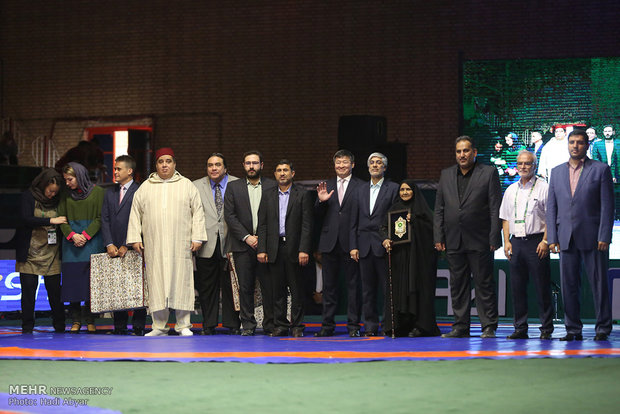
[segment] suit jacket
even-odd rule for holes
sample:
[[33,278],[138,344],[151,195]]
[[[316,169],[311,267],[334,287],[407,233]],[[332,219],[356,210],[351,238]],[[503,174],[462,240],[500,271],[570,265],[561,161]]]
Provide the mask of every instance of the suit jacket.
[[373,211],[370,211],[370,182],[365,182],[358,186],[355,192],[353,203],[351,210],[351,216],[349,250],[358,249],[360,257],[365,257],[371,252],[376,256],[382,256],[386,253],[385,248],[381,245],[384,239],[381,235],[381,228],[385,223],[388,211],[398,197],[399,185],[386,179],[385,179],[380,189]]
[[484,164],[476,163],[462,201],[459,200],[457,181],[457,165],[442,170],[436,196],[434,215],[434,243],[445,243],[446,249],[457,250],[463,247],[469,250],[480,251],[488,250],[491,246],[498,247],[502,245],[500,232],[501,226],[499,216],[499,209],[502,197],[498,173],[496,168]]
[[604,139],[599,141],[594,142],[592,146],[592,159],[596,160],[609,165],[611,169],[612,177],[616,179],[616,182],[620,183],[620,142],[614,139],[614,147],[613,149],[611,162],[612,163],[608,164],[607,150],[606,151],[605,141]]
[[343,198],[342,206],[338,201],[337,178],[335,177],[327,181],[327,192],[334,191],[330,199],[325,202],[321,202],[317,199],[315,206],[315,212],[317,216],[323,219],[318,249],[322,253],[332,252],[338,242],[344,251],[349,252],[350,227],[351,217],[351,207],[354,202],[355,193],[360,185],[364,185],[364,181],[352,175]]
[[[134,180],[126,192],[121,203],[119,205],[120,189],[120,185],[116,185],[107,189],[104,198],[101,214],[101,229],[104,247],[113,244],[118,247],[126,244],[128,224],[134,195],[140,185]],[[131,246],[126,247],[131,248]]]
[[576,188],[574,196],[571,196],[568,162],[561,164],[553,169],[551,181],[549,187],[546,218],[547,222],[547,237],[550,244],[559,244],[561,249],[567,250],[572,236],[576,248],[584,250],[596,249],[599,241],[610,243],[612,234],[614,215],[614,196],[613,185],[610,168],[607,164],[586,158],[583,169]]
[[[246,178],[241,178],[228,184],[224,199],[224,216],[228,227],[230,248],[231,252],[242,252],[251,249],[242,239],[247,235],[254,235],[252,217]],[[268,190],[276,186],[275,180],[263,177],[261,176],[262,198]]]
[[[208,240],[203,244],[201,248],[197,253],[197,257],[204,258],[211,258],[215,250],[218,234],[220,238],[220,252],[223,258],[230,249],[230,244],[228,240],[228,230],[223,211],[222,217],[218,217],[216,206],[209,177],[207,176],[194,181],[193,182],[199,192],[205,216],[205,222]],[[239,179],[234,176],[228,175],[228,181],[224,198],[230,187],[231,183]],[[224,212],[226,208],[224,204]]]
[[284,252],[279,252],[279,187],[275,187],[263,194],[259,210],[258,237],[258,246],[257,253],[267,253],[269,263],[275,263],[278,254],[284,254],[288,260],[297,263],[299,259],[299,252],[304,252],[312,256],[312,231],[313,221],[312,202],[309,192],[294,184],[290,187],[289,199],[287,207],[285,223],[286,248]]

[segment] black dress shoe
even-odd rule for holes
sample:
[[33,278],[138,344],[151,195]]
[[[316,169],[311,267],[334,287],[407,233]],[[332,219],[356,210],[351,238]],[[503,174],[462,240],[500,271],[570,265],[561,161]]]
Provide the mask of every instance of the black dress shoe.
[[227,334],[232,335],[241,335],[241,330],[239,329],[229,328],[227,332]]
[[272,337],[280,337],[289,336],[288,329],[286,329],[277,328],[273,330],[270,335]]
[[349,333],[349,337],[360,337],[360,330],[358,329],[356,330],[350,330]]
[[136,327],[134,327],[133,330],[133,335],[136,336],[144,336],[145,334],[144,328]]
[[368,331],[364,332],[363,336],[366,337],[373,337],[377,336],[377,332],[371,331]]
[[304,335],[304,328],[293,328],[291,331],[292,336],[297,338],[298,337],[303,337]]
[[241,336],[253,336],[255,335],[255,331],[252,329],[243,329]]
[[597,333],[594,338],[594,341],[607,341],[608,339],[608,335],[603,333]]
[[483,338],[496,338],[495,329],[491,327],[488,326],[484,328],[480,337]]
[[516,331],[511,334],[507,336],[507,339],[513,340],[522,339],[529,339],[527,332],[523,331]]
[[467,331],[454,329],[449,332],[440,336],[443,338],[463,338],[470,337],[470,333]]
[[211,335],[215,335],[215,328],[209,327],[205,327],[207,328],[203,328],[199,333],[200,335],[211,336]]
[[22,334],[31,334],[33,333],[33,329],[22,329]]
[[423,337],[424,335],[424,333],[417,328],[415,328],[408,333],[408,337],[413,338],[419,337]]
[[126,329],[119,328],[115,328],[112,332],[113,335],[127,335],[128,333],[127,329],[125,328]]
[[540,337],[541,340],[552,340],[552,334],[549,332],[541,332]]
[[320,331],[315,333],[314,336],[317,337],[329,337],[334,335],[334,331],[333,329],[325,328],[321,328]]
[[571,341],[575,340],[579,341],[583,340],[583,338],[582,334],[575,334],[567,333],[564,337],[560,338],[560,341]]

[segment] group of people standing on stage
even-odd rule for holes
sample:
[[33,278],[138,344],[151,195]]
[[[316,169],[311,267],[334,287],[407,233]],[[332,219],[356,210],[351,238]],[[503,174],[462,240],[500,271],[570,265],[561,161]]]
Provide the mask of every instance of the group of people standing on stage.
[[442,171],[436,198],[434,230],[436,251],[445,251],[450,268],[450,288],[455,321],[450,332],[443,337],[457,338],[470,336],[470,273],[475,285],[475,301],[482,328],[481,338],[495,338],[498,318],[493,266],[494,251],[501,246],[501,228],[504,233],[504,252],[510,263],[510,277],[513,299],[515,330],[507,339],[528,339],[527,282],[531,278],[536,288],[540,320],[540,339],[551,340],[553,330],[549,252],[560,253],[560,267],[561,287],[565,313],[566,335],[560,339],[564,341],[583,339],[580,315],[581,265],[583,261],[593,291],[596,317],[595,340],[607,340],[612,324],[607,274],[614,215],[613,181],[609,165],[586,157],[590,139],[584,130],[576,129],[568,135],[566,149],[570,157],[552,169],[549,183],[535,175],[538,157],[532,152],[523,149],[517,156],[519,181],[509,186],[502,198],[498,174],[496,168],[476,163],[477,150],[473,140],[465,135],[456,139],[456,165]]
[[[450,269],[451,302],[456,320],[446,338],[470,336],[471,276],[475,285],[475,300],[484,338],[494,338],[499,318],[493,268],[494,251],[502,246],[501,229],[504,233],[504,250],[510,265],[516,331],[508,339],[527,339],[527,284],[530,277],[536,286],[541,323],[540,339],[550,339],[553,331],[550,284],[549,252],[560,252],[561,276],[567,331],[563,340],[581,339],[579,263],[584,262],[594,293],[597,319],[595,339],[606,340],[611,330],[611,315],[606,278],[614,210],[613,181],[609,166],[586,157],[589,143],[586,131],[574,130],[568,138],[569,161],[558,165],[549,184],[535,175],[537,160],[535,153],[522,149],[516,156],[518,179],[502,196],[497,168],[476,162],[477,150],[473,139],[464,135],[455,140],[456,165],[442,171],[433,213],[413,179],[396,184],[385,178],[389,159],[377,151],[368,157],[369,183],[352,176],[355,160],[351,152],[339,149],[333,157],[335,178],[319,183],[314,204],[310,193],[292,182],[296,172],[291,160],[280,159],[273,168],[274,179],[265,176],[262,155],[257,150],[244,153],[242,164],[246,176],[238,178],[228,174],[226,159],[221,153],[211,153],[206,162],[207,175],[193,182],[178,173],[172,148],[160,148],[155,155],[155,170],[141,186],[134,181],[135,161],[127,154],[116,159],[114,174],[117,185],[106,191],[92,184],[83,165],[69,162],[60,173],[46,168],[23,196],[22,213],[25,224],[20,233],[16,263],[22,283],[23,332],[31,332],[34,325],[34,289],[38,275],[44,275],[56,332],[65,331],[63,302],[70,302],[71,332],[79,332],[84,318],[89,333],[96,330],[89,308],[89,254],[106,251],[110,257],[123,257],[129,248],[144,254],[152,329],[146,336],[168,335],[169,309],[175,310],[175,331],[182,336],[192,336],[190,316],[195,307],[195,289],[203,316],[201,335],[215,335],[221,300],[222,324],[230,334],[255,335],[257,327],[254,298],[256,281],[260,285],[264,312],[263,333],[273,336],[304,336],[303,270],[316,249],[322,255],[322,325],[315,337],[334,336],[340,274],[346,278],[347,330],[350,337],[382,335],[418,337],[441,335],[436,322],[434,304],[438,252],[445,252]],[[407,243],[395,243],[390,216],[404,211],[399,224],[408,230]],[[114,312],[114,334],[127,334],[127,312]],[[146,310],[134,311],[133,334],[144,335]],[[322,223],[315,250],[314,223]],[[290,318],[287,314],[288,291],[291,297]],[[231,265],[238,279],[229,277]],[[58,257],[62,239],[62,266]],[[383,297],[383,312],[377,307]]]

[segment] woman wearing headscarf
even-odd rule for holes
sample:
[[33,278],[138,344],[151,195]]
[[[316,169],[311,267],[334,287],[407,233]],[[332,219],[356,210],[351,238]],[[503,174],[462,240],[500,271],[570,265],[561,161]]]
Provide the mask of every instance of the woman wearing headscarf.
[[94,315],[90,312],[90,255],[104,251],[100,234],[101,222],[101,212],[105,190],[94,185],[89,178],[87,169],[79,163],[69,162],[62,170],[67,190],[61,199],[58,210],[60,214],[67,217],[68,223],[60,225],[63,236],[62,252],[63,256],[62,267],[62,298],[64,302],[70,302],[70,310],[73,323],[70,332],[75,333],[79,332],[82,323],[80,302],[84,302],[88,333],[95,333]]
[[17,232],[16,263],[16,271],[20,273],[22,320],[22,334],[32,333],[35,322],[35,299],[40,275],[44,276],[44,281],[52,314],[52,322],[55,332],[62,333],[65,329],[65,321],[63,304],[61,300],[61,266],[57,225],[67,223],[66,217],[58,216],[59,193],[63,185],[62,176],[54,169],[46,168],[34,179],[29,189],[22,194],[21,203],[21,213],[22,223]]
[[[434,303],[436,282],[437,259],[433,241],[433,214],[419,189],[412,180],[408,179],[401,182],[399,189],[399,198],[388,211],[408,210],[407,219],[410,226],[411,233],[409,242],[398,244],[385,244],[386,250],[391,250],[391,274],[393,298],[393,307],[395,323],[392,325],[389,279],[387,280],[383,328],[385,334],[391,334],[394,325],[396,336],[418,337],[423,336],[436,336],[440,334],[436,321]],[[388,221],[387,216],[383,227],[384,239],[388,239],[387,229]]]

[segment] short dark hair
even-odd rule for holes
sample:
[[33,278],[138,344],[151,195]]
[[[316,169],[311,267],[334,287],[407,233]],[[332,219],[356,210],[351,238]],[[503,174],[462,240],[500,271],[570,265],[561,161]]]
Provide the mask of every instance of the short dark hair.
[[274,170],[274,172],[277,168],[277,166],[285,164],[289,166],[291,170],[291,171],[295,171],[293,164],[290,160],[286,159],[280,159],[276,164]]
[[252,150],[245,152],[243,155],[243,161],[245,161],[246,157],[250,155],[257,155],[259,158],[259,160],[262,164],[263,160],[263,157],[261,153],[257,150]]
[[126,167],[132,170],[132,172],[131,176],[133,177],[135,173],[136,167],[136,162],[134,158],[129,155],[124,154],[126,155],[121,155],[117,157],[116,156],[115,162],[121,162],[125,163]]
[[459,142],[464,141],[469,141],[473,149],[476,149],[476,145],[474,139],[469,136],[465,135],[463,135],[458,137],[457,137],[455,141],[455,147]]
[[208,159],[212,157],[217,157],[221,158],[223,162],[224,168],[227,168],[226,160],[224,156],[221,153],[217,152],[213,152],[215,153],[210,154],[207,159],[206,163],[208,164]]
[[575,129],[569,133],[568,137],[569,141],[571,137],[574,136],[581,136],[584,140],[586,144],[589,144],[589,138],[585,130],[581,129]]
[[337,157],[338,158],[347,157],[349,158],[351,163],[354,163],[354,154],[349,151],[345,149],[340,149],[335,153],[333,157],[333,161],[335,161]]

